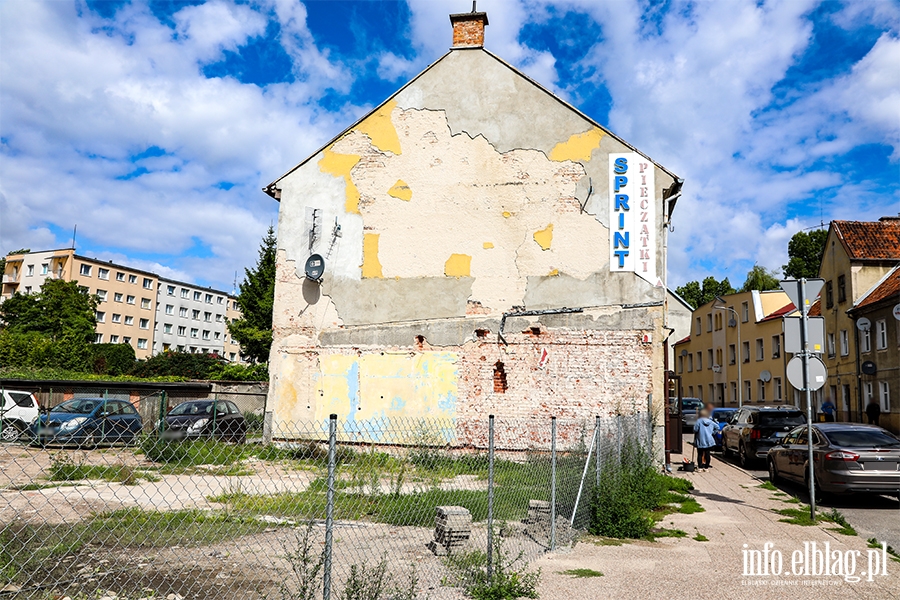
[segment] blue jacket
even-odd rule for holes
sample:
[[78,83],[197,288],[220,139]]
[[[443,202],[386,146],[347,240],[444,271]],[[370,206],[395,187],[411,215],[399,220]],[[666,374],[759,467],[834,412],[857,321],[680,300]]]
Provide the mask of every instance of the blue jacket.
[[718,428],[718,424],[714,421],[706,417],[699,418],[694,426],[695,438],[695,447],[700,448],[709,448],[715,446],[714,433]]

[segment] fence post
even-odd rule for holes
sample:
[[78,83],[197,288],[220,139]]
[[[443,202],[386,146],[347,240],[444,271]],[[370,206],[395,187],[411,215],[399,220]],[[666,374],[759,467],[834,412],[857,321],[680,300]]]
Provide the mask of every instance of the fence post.
[[557,423],[556,418],[554,415],[551,419],[551,506],[550,543],[550,551],[555,550],[556,536],[556,468],[557,464],[556,453],[556,441]]
[[0,440],[2,438],[4,423],[5,414],[8,409],[4,410],[6,403],[5,394],[5,390],[4,386],[0,386]]
[[166,391],[162,391],[160,396],[158,413],[159,411],[159,416],[157,429],[158,429],[157,433],[161,435],[164,429],[165,421],[165,416],[167,412],[167,395]]
[[601,466],[601,462],[600,451],[601,447],[600,434],[600,430],[601,420],[599,415],[595,417],[596,444],[595,451],[595,471],[596,479],[595,484],[598,488],[600,484]]
[[616,417],[616,428],[617,450],[617,461],[621,464],[622,452],[622,415],[618,414]]
[[487,575],[489,583],[492,579],[493,564],[492,566],[493,520],[494,482],[494,415],[489,415],[489,453],[488,486],[487,529]]
[[326,514],[323,585],[323,600],[330,600],[331,590],[332,560],[333,530],[334,491],[335,471],[336,437],[337,414],[330,414],[329,421],[328,470],[327,481]]

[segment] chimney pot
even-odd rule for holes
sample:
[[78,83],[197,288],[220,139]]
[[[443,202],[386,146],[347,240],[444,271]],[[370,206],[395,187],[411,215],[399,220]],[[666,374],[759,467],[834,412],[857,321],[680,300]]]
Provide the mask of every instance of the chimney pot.
[[450,19],[453,29],[453,43],[452,48],[479,48],[484,46],[484,27],[489,24],[486,12],[473,12],[467,13],[451,14]]

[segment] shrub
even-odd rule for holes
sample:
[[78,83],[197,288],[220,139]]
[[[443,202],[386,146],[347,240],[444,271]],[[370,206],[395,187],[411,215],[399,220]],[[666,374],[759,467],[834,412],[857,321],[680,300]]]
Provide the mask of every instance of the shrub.
[[118,376],[131,372],[135,364],[135,353],[133,347],[129,344],[94,344],[90,347],[92,352],[93,372],[96,374]]
[[188,450],[186,444],[171,442],[165,440],[157,437],[144,437],[141,442],[141,448],[146,458],[154,462],[161,463],[181,463],[186,461],[188,457]]
[[490,577],[487,570],[488,562],[487,555],[479,550],[450,556],[447,561],[448,566],[455,577],[457,585],[461,585],[469,596],[476,600],[513,600],[519,598],[537,598],[537,587],[540,577],[540,570],[526,573],[524,565],[516,567],[523,557],[523,551],[513,558],[504,550],[501,535],[495,535],[493,539],[493,562]]
[[207,378],[211,380],[238,381],[269,381],[269,376],[267,364],[263,363],[246,365],[232,363],[230,364],[221,364],[212,368],[207,374]]
[[131,374],[141,377],[166,376],[179,376],[194,379],[208,379],[210,373],[221,365],[222,358],[211,354],[195,354],[183,352],[166,351],[155,355],[144,361],[136,362]]

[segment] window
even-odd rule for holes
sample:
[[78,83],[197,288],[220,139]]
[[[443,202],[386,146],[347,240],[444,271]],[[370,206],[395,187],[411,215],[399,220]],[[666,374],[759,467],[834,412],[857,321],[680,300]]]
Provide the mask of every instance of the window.
[[775,377],[773,380],[773,391],[774,395],[773,400],[777,401],[781,401],[783,399],[782,396],[783,391],[782,386],[782,379],[779,377]]
[[152,280],[148,278],[143,278],[143,288],[146,289],[152,289]]
[[199,330],[196,328],[191,328],[191,332],[190,334],[192,338],[197,338]]
[[749,303],[747,302],[743,302],[742,305],[742,322],[748,322],[749,320]]
[[125,319],[124,324],[128,326],[134,325],[133,324],[133,316],[125,316]]
[[688,397],[694,397],[694,395],[693,386],[689,386],[688,391]]
[[114,293],[114,300],[117,302],[122,302],[123,300],[123,294],[121,293]]
[[202,335],[202,339],[205,340],[209,340],[210,338],[210,332],[207,330],[203,330]]
[[838,302],[842,303],[846,301],[846,292],[845,275],[838,275]]
[[193,295],[193,299],[196,301],[201,301],[202,294],[198,291],[195,291]]
[[232,352],[230,353],[229,354],[229,358],[232,363],[235,359],[235,354],[236,353]]
[[194,309],[196,310],[192,310],[192,319],[197,320],[199,320],[200,312],[201,311]]
[[105,321],[105,312],[97,311],[95,313],[96,321],[100,323],[106,322]]
[[872,382],[865,382],[864,387],[865,403],[867,404],[873,400],[873,386]]
[[128,344],[130,344],[132,338],[129,336],[124,336],[123,339],[123,343]]
[[871,351],[871,329],[867,329],[864,331],[860,332],[860,351],[865,353]]
[[875,322],[875,332],[876,350],[882,350],[886,349],[888,344],[887,339],[887,321],[883,319]]
[[119,336],[117,335],[111,335],[110,338],[110,343],[117,344],[115,343],[119,343]]
[[172,325],[167,323],[165,324],[164,325],[164,333],[169,334],[173,333],[172,332]]
[[707,315],[707,332],[711,332],[713,329],[713,318],[711,313]]
[[697,388],[697,397],[702,403],[703,399],[703,389],[702,385],[698,385]]
[[213,295],[211,294],[207,294],[206,293],[205,298],[206,303],[211,304],[213,303]]
[[139,338],[137,344],[137,348],[140,349],[147,349],[148,345],[148,340],[143,338]]
[[99,298],[101,302],[103,302],[107,301],[107,291],[98,289],[97,291],[97,295]]
[[747,402],[751,401],[751,381],[745,379],[744,384],[744,397],[742,401]]
[[[30,294],[32,291],[32,286],[25,286],[25,292],[26,294]],[[85,290],[86,292],[86,289]]]
[[737,387],[737,383],[736,382],[732,382],[730,383],[731,395],[731,401],[737,403],[738,401]]
[[124,281],[125,279],[125,274],[121,272],[117,272],[116,275],[116,280],[119,281]]
[[100,344],[103,340],[103,334],[97,333],[96,335],[95,333],[94,343]]
[[729,347],[729,364],[733,366],[736,362],[736,347],[734,344],[730,344]]
[[756,340],[756,361],[760,361],[764,360],[764,342],[761,338]]
[[189,296],[189,292],[187,289],[183,288],[182,287],[180,293],[182,298],[188,298]]
[[99,268],[98,271],[98,278],[102,280],[108,280],[109,278],[109,270],[105,268]]
[[145,318],[141,318],[139,321],[139,327],[142,329],[148,329],[149,327],[149,320]]
[[840,352],[841,356],[847,356],[849,353],[849,345],[848,330],[840,330]]
[[33,276],[34,274],[34,265],[28,265],[26,271],[26,276]]
[[713,350],[708,348],[707,353],[707,367],[708,369],[712,369],[714,364],[713,355]]
[[187,317],[188,315],[188,309],[185,307],[181,307],[179,310],[179,316],[182,317]]
[[216,340],[220,340],[221,338],[221,333],[219,332],[214,332],[214,339]]
[[207,322],[211,322],[212,317],[212,313],[208,312],[204,312],[204,321]]
[[47,263],[42,263],[41,268],[41,275],[47,275],[49,272],[49,264]]
[[826,336],[826,341],[827,353],[829,358],[835,358],[835,337],[834,333],[828,333]]
[[121,314],[113,313],[112,316],[112,322],[115,323],[120,323],[121,321]]
[[833,286],[831,281],[827,281],[825,287],[825,294],[826,308],[832,308],[834,304],[833,293]]
[[850,384],[842,384],[842,409],[844,413],[849,413],[850,407]]
[[173,315],[174,313],[174,306],[172,305],[167,304],[165,307],[165,314],[168,315]]
[[688,372],[692,372],[693,370],[693,354],[689,353],[687,359],[688,357]]
[[742,355],[741,360],[745,363],[750,363],[750,342],[745,340],[742,344]]
[[700,317],[696,317],[695,330],[695,335],[700,335],[701,333],[701,319]]
[[85,264],[81,264],[80,267],[80,275],[85,276],[91,276],[92,267],[89,265]]
[[882,412],[886,413],[890,412],[890,396],[889,383],[885,381],[881,381],[879,384],[879,400]]
[[137,280],[137,276],[135,275],[129,275],[128,278],[128,283],[132,284],[136,284]]
[[182,326],[179,326],[177,329],[177,335],[182,336],[186,335],[186,327]]
[[682,356],[678,356],[678,373],[680,374],[684,372],[684,357]]
[[221,305],[225,302],[224,301],[223,297],[217,297],[217,304]]
[[217,323],[221,323],[223,320],[223,316],[220,314],[216,314],[215,320]]
[[780,335],[772,336],[772,346],[773,358],[779,358],[781,354],[781,346]]
[[126,298],[126,302],[129,304],[135,304],[135,296],[131,295],[127,295]]
[[141,308],[144,309],[150,309],[151,307],[151,300],[147,298],[142,298],[141,304]]
[[766,382],[759,380],[758,383],[758,396],[757,400],[760,402],[765,402],[766,398]]
[[168,285],[167,288],[167,294],[170,296],[174,296],[175,294],[175,286],[171,285]]

